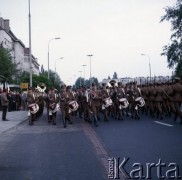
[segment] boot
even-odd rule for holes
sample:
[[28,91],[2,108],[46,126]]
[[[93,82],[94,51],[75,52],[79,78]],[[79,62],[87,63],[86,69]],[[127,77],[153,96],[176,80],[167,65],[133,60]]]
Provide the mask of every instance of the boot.
[[98,122],[97,117],[95,114],[94,119],[94,126],[97,127],[98,127],[98,123],[96,122]]
[[66,128],[67,127],[66,123],[66,119],[64,117],[63,120],[63,127]]

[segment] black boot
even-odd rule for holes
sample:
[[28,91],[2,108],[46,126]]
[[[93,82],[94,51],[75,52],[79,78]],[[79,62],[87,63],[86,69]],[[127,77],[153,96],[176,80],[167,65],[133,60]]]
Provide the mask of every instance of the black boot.
[[94,126],[97,127],[98,127],[98,122],[96,114],[94,117]]

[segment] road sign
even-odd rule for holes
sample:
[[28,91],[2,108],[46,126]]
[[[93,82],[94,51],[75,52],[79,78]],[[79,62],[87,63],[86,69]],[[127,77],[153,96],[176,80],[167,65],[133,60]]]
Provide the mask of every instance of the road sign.
[[28,83],[21,83],[20,86],[21,89],[28,89]]

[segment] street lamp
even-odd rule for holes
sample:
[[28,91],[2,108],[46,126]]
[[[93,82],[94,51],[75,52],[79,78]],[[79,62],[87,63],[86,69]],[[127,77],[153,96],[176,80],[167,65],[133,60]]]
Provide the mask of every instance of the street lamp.
[[146,54],[142,54],[140,55],[147,56],[149,60],[149,67],[150,79],[150,83],[151,81],[151,69],[150,56]]
[[61,57],[55,60],[55,73],[56,71],[56,64],[57,60],[61,60],[65,57]]
[[91,57],[94,55],[90,54],[86,56],[90,57],[90,90],[91,88],[92,81],[91,78]]
[[55,37],[57,38],[50,39],[48,42],[48,80],[49,78],[49,45],[52,40],[57,40],[62,38],[59,37]]
[[78,71],[80,74],[80,88],[81,86],[81,72],[83,71]]
[[29,58],[30,72],[30,87],[32,87],[32,63],[31,48],[31,20],[30,5],[30,0],[29,1]]
[[84,74],[84,86],[85,84],[85,69],[86,65],[81,65],[83,66]]

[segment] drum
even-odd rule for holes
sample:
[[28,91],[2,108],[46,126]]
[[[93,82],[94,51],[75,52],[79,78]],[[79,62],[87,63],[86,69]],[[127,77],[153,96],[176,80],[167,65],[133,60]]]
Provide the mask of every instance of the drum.
[[121,98],[120,100],[119,98],[119,103],[121,108],[119,109],[123,108],[127,108],[129,105],[129,103],[127,99],[125,98]]
[[109,97],[107,98],[106,98],[101,102],[103,102],[103,106],[106,107],[108,107],[112,105],[113,103],[111,98]]
[[145,105],[145,100],[141,97],[139,97],[135,99],[135,101],[137,105],[137,106],[142,107]]
[[72,101],[70,102],[69,103],[69,113],[72,112],[76,111],[77,110],[79,106],[77,102],[76,101]]
[[50,105],[50,109],[52,113],[53,113],[57,112],[60,108],[59,109],[59,104],[57,103],[53,103]]
[[31,114],[34,114],[38,112],[39,108],[38,104],[34,103],[29,105],[28,106],[29,110]]

